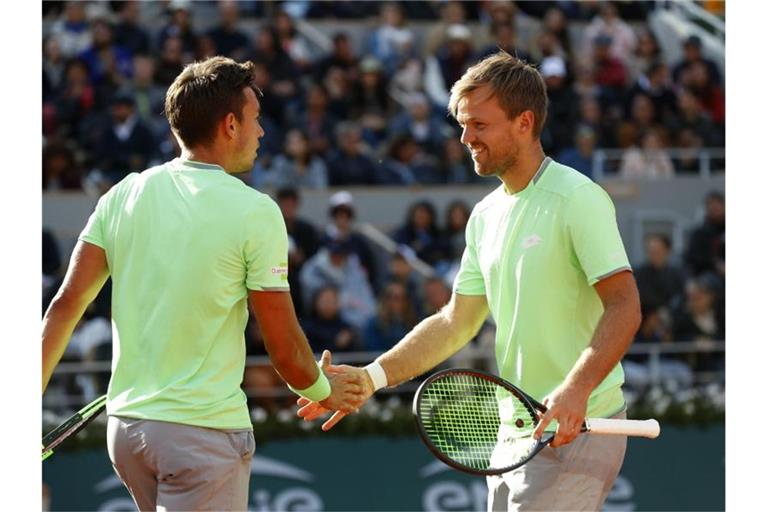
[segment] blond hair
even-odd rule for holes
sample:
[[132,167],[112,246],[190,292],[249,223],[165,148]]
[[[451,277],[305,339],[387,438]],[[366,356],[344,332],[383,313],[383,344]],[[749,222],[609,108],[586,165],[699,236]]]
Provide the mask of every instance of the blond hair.
[[499,51],[469,68],[459,80],[452,86],[448,108],[453,118],[457,116],[458,102],[469,93],[479,87],[488,84],[509,118],[513,119],[525,111],[530,110],[534,115],[533,137],[538,138],[541,134],[547,113],[547,104],[546,85],[537,69],[523,60],[517,58],[504,51]]

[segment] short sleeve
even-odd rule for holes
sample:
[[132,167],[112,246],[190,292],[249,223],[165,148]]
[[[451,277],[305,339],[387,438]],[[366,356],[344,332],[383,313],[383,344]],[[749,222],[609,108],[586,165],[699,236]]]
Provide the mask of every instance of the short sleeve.
[[466,246],[463,253],[459,270],[454,281],[453,291],[458,294],[465,295],[485,295],[485,283],[481,271],[478,257],[477,246],[475,239],[475,235],[477,219],[472,216],[467,224],[466,233]]
[[569,199],[566,211],[566,223],[576,257],[587,279],[590,286],[604,278],[624,270],[632,270],[618,229],[614,205],[606,192],[598,184],[591,183],[577,189]]
[[98,246],[106,250],[106,240],[104,234],[104,229],[107,204],[111,195],[108,191],[107,193],[101,196],[96,205],[78,239]]
[[275,290],[288,290],[288,236],[283,218],[278,206],[271,199],[267,199],[266,206],[259,209],[258,218],[247,222],[244,249],[244,255],[246,267],[246,287],[250,290],[262,291]]

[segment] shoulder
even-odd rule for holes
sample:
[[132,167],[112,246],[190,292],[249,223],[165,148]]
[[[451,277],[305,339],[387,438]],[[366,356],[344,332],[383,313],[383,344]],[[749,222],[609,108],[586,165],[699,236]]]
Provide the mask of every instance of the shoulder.
[[553,160],[548,166],[541,178],[537,188],[543,191],[561,196],[565,200],[571,199],[575,196],[580,195],[588,191],[604,190],[588,177],[582,173],[571,167],[560,163]]

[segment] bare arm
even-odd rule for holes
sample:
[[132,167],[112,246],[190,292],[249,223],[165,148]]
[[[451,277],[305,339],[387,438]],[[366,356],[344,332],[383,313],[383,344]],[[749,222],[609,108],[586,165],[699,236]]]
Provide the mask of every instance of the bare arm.
[[632,272],[624,271],[597,282],[594,286],[604,306],[604,311],[593,335],[591,343],[582,353],[563,383],[543,401],[549,408],[537,428],[536,434],[540,436],[551,419],[558,419],[558,428],[552,447],[564,445],[573,440],[578,434],[586,413],[587,402],[591,393],[620,361],[631,344],[641,320],[639,296]]
[[105,252],[102,248],[88,242],[78,241],[74,249],[64,281],[43,317],[42,348],[42,389],[44,393],[55,367],[62,356],[73,332],[88,305],[94,300],[109,276],[109,271]]
[[[396,345],[377,359],[386,373],[388,386],[396,386],[425,372],[442,362],[462,348],[479,330],[487,316],[489,311],[486,296],[470,296],[453,294],[448,304],[438,312],[422,321]],[[331,371],[359,375],[364,387],[362,398],[363,403],[375,393],[373,382],[365,369],[341,365]],[[328,412],[326,408],[303,398],[297,402],[301,407],[297,414],[309,422]],[[347,411],[338,411],[322,425],[323,430],[329,430],[346,415]]]
[[[265,347],[276,370],[285,381],[295,389],[303,390],[312,385],[319,376],[319,370],[308,342],[297,320],[289,291],[249,291],[249,299],[264,340]],[[360,391],[360,376],[331,376],[332,395],[321,403],[338,409],[341,404],[334,401],[345,395],[348,400],[354,400],[350,395]],[[330,356],[328,359],[326,365],[330,363]]]
[[387,374],[388,386],[395,386],[424,373],[447,359],[458,351],[476,335],[488,315],[487,299],[484,295],[476,296],[460,295],[454,293],[446,306],[436,313],[422,321],[395,346],[377,359]]

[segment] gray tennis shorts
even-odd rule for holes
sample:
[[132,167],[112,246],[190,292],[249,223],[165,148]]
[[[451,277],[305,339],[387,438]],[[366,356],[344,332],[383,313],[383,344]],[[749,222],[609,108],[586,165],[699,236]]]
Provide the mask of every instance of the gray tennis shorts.
[[[558,448],[547,447],[522,467],[501,475],[487,477],[489,491],[487,511],[593,511],[600,510],[618,475],[624,459],[627,436],[582,434],[569,444]],[[623,411],[612,418],[625,419],[627,412]]]
[[251,459],[256,448],[252,431],[226,431],[158,421],[138,420],[111,416],[108,420],[107,437],[109,457],[117,474],[129,491],[139,510],[196,511],[200,510],[243,511],[247,509]]

